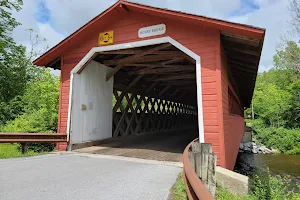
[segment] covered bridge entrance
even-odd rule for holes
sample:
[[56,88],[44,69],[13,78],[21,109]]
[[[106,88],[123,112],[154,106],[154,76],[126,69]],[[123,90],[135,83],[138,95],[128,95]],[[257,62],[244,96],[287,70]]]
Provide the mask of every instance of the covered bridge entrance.
[[[182,151],[187,144],[195,137],[199,137],[201,142],[212,143],[213,151],[217,156],[217,164],[228,169],[233,169],[241,140],[244,132],[244,122],[243,109],[249,107],[252,97],[264,39],[265,29],[200,16],[147,6],[122,0],[119,1],[36,60],[34,64],[61,70],[61,80],[58,128],[58,133],[68,133],[68,143],[57,143],[57,149],[62,150],[79,148],[85,145],[100,145],[96,151],[100,153],[112,154],[118,150],[124,155],[128,149],[143,154],[139,149],[147,149],[154,154],[161,152],[177,153]],[[182,146],[174,149],[168,147]],[[136,139],[135,135],[143,135]]]
[[[72,71],[70,118],[70,148],[75,149],[92,145],[94,147],[80,150],[81,152],[98,153],[131,156],[143,158],[177,161],[181,161],[181,155],[186,145],[193,139],[197,137],[204,138],[203,131],[203,116],[196,113],[202,113],[201,82],[199,78],[199,101],[197,101],[197,81],[196,77],[201,77],[199,73],[200,65],[200,60],[198,56],[170,37],[160,38],[125,44],[93,48]],[[117,138],[145,134],[136,138],[130,137],[120,140],[102,140],[110,138]]]

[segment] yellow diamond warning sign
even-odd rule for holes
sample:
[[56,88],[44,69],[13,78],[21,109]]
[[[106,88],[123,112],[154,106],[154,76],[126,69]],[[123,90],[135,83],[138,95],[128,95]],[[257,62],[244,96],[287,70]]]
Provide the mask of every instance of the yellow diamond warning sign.
[[107,45],[115,43],[114,42],[114,36],[113,31],[106,31],[108,32],[103,32],[99,34],[99,43],[98,41],[99,46],[103,45]]

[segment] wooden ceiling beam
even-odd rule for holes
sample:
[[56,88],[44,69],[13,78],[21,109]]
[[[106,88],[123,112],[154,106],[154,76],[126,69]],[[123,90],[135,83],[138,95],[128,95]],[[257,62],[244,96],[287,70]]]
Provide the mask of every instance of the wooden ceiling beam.
[[229,55],[227,55],[228,62],[235,63],[243,65],[253,66],[253,67],[257,66],[256,63],[256,61],[252,61],[244,57],[240,57]]
[[148,78],[148,80],[155,81],[159,81],[174,80],[180,80],[189,79],[193,79],[197,78],[195,76],[195,74],[183,74],[185,75],[180,74],[179,75],[175,75],[163,77],[155,78]]
[[244,44],[253,46],[258,47],[260,42],[260,40],[259,39],[251,38],[243,36],[233,34],[222,32],[221,33],[221,39],[223,40],[235,42]]
[[125,64],[130,62],[134,62],[135,60],[158,51],[162,49],[168,48],[172,45],[168,43],[167,44],[163,44],[159,46],[157,46],[153,48],[143,51],[140,52],[134,55],[126,57],[121,59],[117,59],[107,60],[102,63],[108,66]]
[[144,76],[143,74],[138,76],[127,86],[131,88],[132,87]]
[[170,95],[173,96],[181,90],[179,89],[177,89]]
[[[144,56],[153,52],[158,51],[162,49],[169,48],[167,47],[173,46],[169,43],[165,44],[163,44],[147,50],[139,53],[132,56],[127,57],[122,59],[116,60],[115,59],[115,64],[117,64],[117,66],[107,75],[106,80],[106,81],[110,80],[110,78],[114,76],[115,73],[121,69],[125,65],[121,65],[125,62],[131,61]],[[110,65],[112,64],[108,64],[106,65]],[[112,61],[114,61],[113,59]]]
[[[122,64],[119,65],[125,65],[130,66],[130,64],[141,63],[149,62],[153,62],[166,61],[171,59],[175,56],[169,55],[146,55],[148,56],[138,57],[140,58],[131,59],[126,61],[122,61]],[[115,65],[119,61],[117,60],[111,59],[113,60],[109,60],[103,61],[103,64],[107,66]],[[122,60],[121,58],[120,60]]]
[[245,60],[250,60],[256,62],[259,57],[260,56],[256,56],[252,55],[239,52],[235,51],[226,51],[226,53],[227,57],[236,58],[236,57],[239,58],[243,58]]
[[[145,50],[133,49],[127,49],[125,50],[110,51],[106,52],[101,52],[98,54],[107,55],[132,55],[140,53],[144,51]],[[180,51],[159,51],[151,53],[151,55],[168,55],[178,56],[182,56],[186,55],[182,52]]]
[[152,86],[151,84],[149,88],[148,86],[148,90],[147,88],[146,93],[151,92],[149,91],[153,90],[153,88],[159,84],[158,80],[157,82],[152,83]]
[[253,51],[245,48],[241,48],[229,46],[225,46],[224,49],[225,47],[225,51],[231,51],[240,53],[248,55],[252,55],[257,57],[260,56],[260,52],[258,51]]
[[228,62],[231,68],[232,67],[238,69],[243,69],[245,71],[249,71],[249,72],[251,71],[256,72],[257,70],[255,65],[253,65],[246,63],[242,63],[237,61],[231,60],[228,61]]
[[141,64],[143,63],[138,64],[132,63],[134,64],[125,64],[125,66],[137,67],[154,68],[173,68],[171,67],[177,68],[175,67],[195,68],[195,65],[169,65],[159,64],[161,63],[157,64]]
[[174,58],[172,59],[161,63],[162,65],[166,65],[175,63],[181,61],[185,59],[185,57],[176,57],[178,58]]
[[130,72],[129,74],[162,74],[169,73],[167,74],[174,72],[191,72],[195,71],[195,67],[194,66],[190,67],[184,66],[173,66],[169,65],[171,66],[162,66],[162,67],[163,68],[158,68],[159,66],[157,68],[153,68],[155,67],[147,68]]
[[171,85],[166,86],[163,90],[162,89],[159,93],[159,96],[163,95],[169,88],[170,90]]
[[170,84],[175,86],[188,85],[192,86],[196,84],[196,82],[194,81],[190,81],[182,80],[178,81],[177,79],[177,81],[171,80],[164,80],[164,82],[162,82],[162,85],[166,85]]
[[180,101],[187,93],[185,90],[184,92],[183,92],[178,96],[177,96],[176,100]]

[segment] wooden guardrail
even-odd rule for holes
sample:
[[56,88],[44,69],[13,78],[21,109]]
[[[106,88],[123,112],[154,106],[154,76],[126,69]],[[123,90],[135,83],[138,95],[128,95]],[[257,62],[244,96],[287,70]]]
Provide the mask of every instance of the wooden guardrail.
[[215,174],[216,162],[216,155],[212,153],[212,148],[211,144],[200,144],[197,138],[187,146],[184,151],[183,156],[183,166],[184,164],[183,175],[184,181],[187,194],[189,200],[215,200],[214,196],[216,189],[216,178]]
[[0,132],[0,143],[14,143],[12,142],[21,143],[38,143],[57,142],[66,142],[67,140],[67,136],[66,134],[58,133],[4,133]]
[[6,133],[0,132],[0,143],[21,143],[22,147],[22,153],[26,153],[27,151],[26,143],[42,143],[61,142],[67,142],[67,134],[61,133]]

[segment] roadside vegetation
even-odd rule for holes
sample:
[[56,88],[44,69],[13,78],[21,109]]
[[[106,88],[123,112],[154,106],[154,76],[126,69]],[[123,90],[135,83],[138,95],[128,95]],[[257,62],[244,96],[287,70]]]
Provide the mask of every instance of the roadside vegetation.
[[[27,132],[31,133],[40,132],[56,132],[57,128],[58,109],[59,87],[60,79],[51,73],[49,69],[39,68],[32,65],[32,60],[42,53],[44,50],[43,44],[45,40],[41,38],[32,30],[27,30],[30,41],[30,48],[26,49],[26,47],[21,45],[17,45],[12,36],[12,32],[16,27],[20,25],[12,16],[11,11],[20,11],[23,1],[19,0],[12,1],[8,0],[0,0],[0,36],[1,40],[0,45],[0,115],[0,132]],[[18,144],[0,144],[0,158],[17,157],[22,155]],[[41,152],[45,152],[53,150],[55,146],[54,144],[28,144],[28,155],[35,155]]]
[[0,144],[0,159],[11,158],[13,158],[25,156],[35,156],[44,154],[47,152],[36,152],[32,150],[29,150],[26,154],[22,154],[20,148],[20,144],[13,143],[15,144]]
[[[265,72],[259,73],[257,78],[255,90],[252,102],[252,108],[245,111],[245,116],[247,124],[252,127],[255,132],[255,137],[258,142],[270,148],[276,149],[283,153],[292,154],[300,154],[300,54],[299,41],[293,41],[290,37],[285,37],[282,41],[282,43],[274,56],[274,68]],[[300,34],[300,0],[290,0],[290,8],[293,19],[292,23],[294,27],[293,32],[286,35],[299,38]]]
[[260,73],[257,78],[256,86],[252,102],[253,104],[254,119],[248,119],[252,117],[252,108],[246,110],[245,114],[247,125],[253,128],[255,134],[254,135],[255,139],[260,143],[270,148],[276,149],[283,153],[292,154],[300,154],[300,78],[300,73],[296,73],[289,69],[279,69],[280,64],[276,64],[277,68],[266,72]]
[[180,173],[175,184],[174,185],[172,189],[173,189],[172,194],[172,199],[175,200],[186,200],[187,198],[187,196],[184,183],[183,177],[182,173]]
[[[300,194],[290,190],[290,186],[291,182],[288,177],[274,176],[270,175],[268,172],[263,174],[254,176],[253,179],[253,186],[250,190],[250,192],[248,195],[234,194],[223,188],[217,187],[216,197],[215,195],[216,200],[300,200]],[[173,187],[173,200],[182,200],[187,198],[183,179],[182,178],[182,174],[180,174],[177,181]]]

